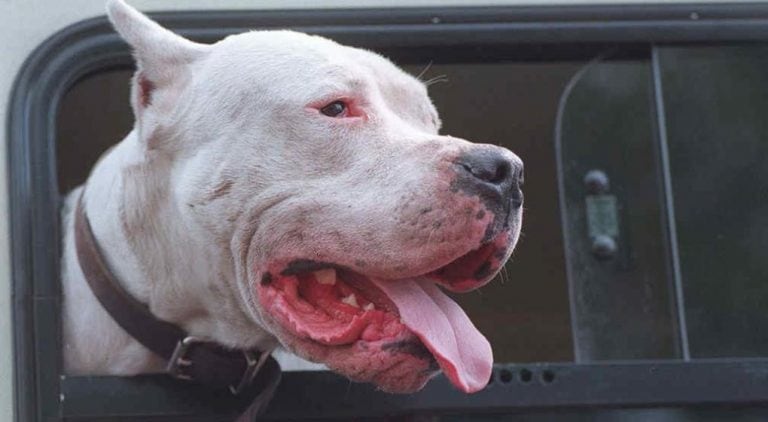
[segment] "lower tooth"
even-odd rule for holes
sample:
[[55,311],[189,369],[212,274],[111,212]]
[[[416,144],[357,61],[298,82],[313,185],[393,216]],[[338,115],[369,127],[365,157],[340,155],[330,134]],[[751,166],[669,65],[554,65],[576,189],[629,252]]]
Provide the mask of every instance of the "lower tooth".
[[358,303],[355,295],[354,294],[350,294],[350,295],[341,299],[341,302],[354,307],[359,308],[359,304]]
[[366,311],[371,311],[375,309],[374,305],[373,303],[369,303],[365,305],[364,304],[363,309]]

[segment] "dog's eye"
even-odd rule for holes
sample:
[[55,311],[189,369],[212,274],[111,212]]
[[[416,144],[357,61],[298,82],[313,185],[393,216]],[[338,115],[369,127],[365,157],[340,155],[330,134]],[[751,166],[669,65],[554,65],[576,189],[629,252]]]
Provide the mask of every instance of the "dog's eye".
[[347,106],[345,102],[337,100],[321,108],[320,112],[326,116],[331,117],[343,117],[347,110]]

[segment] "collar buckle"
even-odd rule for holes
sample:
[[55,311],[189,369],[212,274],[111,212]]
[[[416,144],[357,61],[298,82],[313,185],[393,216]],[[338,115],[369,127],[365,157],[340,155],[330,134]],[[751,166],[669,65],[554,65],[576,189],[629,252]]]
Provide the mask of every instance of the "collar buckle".
[[[195,381],[189,370],[193,365],[193,361],[188,355],[191,348],[197,345],[210,343],[201,338],[192,336],[188,336],[178,342],[170,359],[166,367],[166,372],[172,377],[186,381]],[[246,365],[241,378],[237,385],[233,384],[228,386],[229,391],[234,395],[238,395],[250,385],[265,363],[271,354],[269,351],[261,352],[250,350],[245,350],[241,352]]]
[[166,367],[166,372],[173,377],[179,379],[187,381],[194,381],[193,377],[189,374],[185,372],[185,369],[190,368],[193,364],[192,360],[188,358],[187,354],[189,350],[193,345],[198,344],[205,343],[204,339],[192,336],[188,336],[178,342],[170,359]]

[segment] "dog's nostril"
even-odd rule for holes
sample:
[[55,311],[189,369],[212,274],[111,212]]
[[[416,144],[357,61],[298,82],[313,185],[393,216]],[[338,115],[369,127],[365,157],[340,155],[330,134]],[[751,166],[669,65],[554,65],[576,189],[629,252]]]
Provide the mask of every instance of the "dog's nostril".
[[507,183],[515,186],[520,182],[513,179],[517,179],[517,170],[513,171],[512,163],[503,155],[493,151],[482,149],[465,154],[457,163],[464,170],[480,181],[495,185],[501,185]]
[[[511,172],[511,166],[508,161],[504,160],[497,163],[495,171],[487,180],[489,182],[495,184],[500,184],[510,176]],[[489,175],[491,174],[489,171]]]

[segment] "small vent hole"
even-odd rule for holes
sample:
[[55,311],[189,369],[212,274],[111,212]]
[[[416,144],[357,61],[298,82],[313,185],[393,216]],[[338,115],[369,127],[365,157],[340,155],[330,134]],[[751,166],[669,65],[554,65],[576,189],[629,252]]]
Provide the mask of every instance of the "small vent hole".
[[510,370],[506,369],[503,369],[499,371],[499,381],[504,384],[506,384],[510,383],[513,379],[513,374]]
[[549,370],[544,370],[542,373],[541,378],[544,384],[549,384],[555,381],[555,374],[553,371]]

